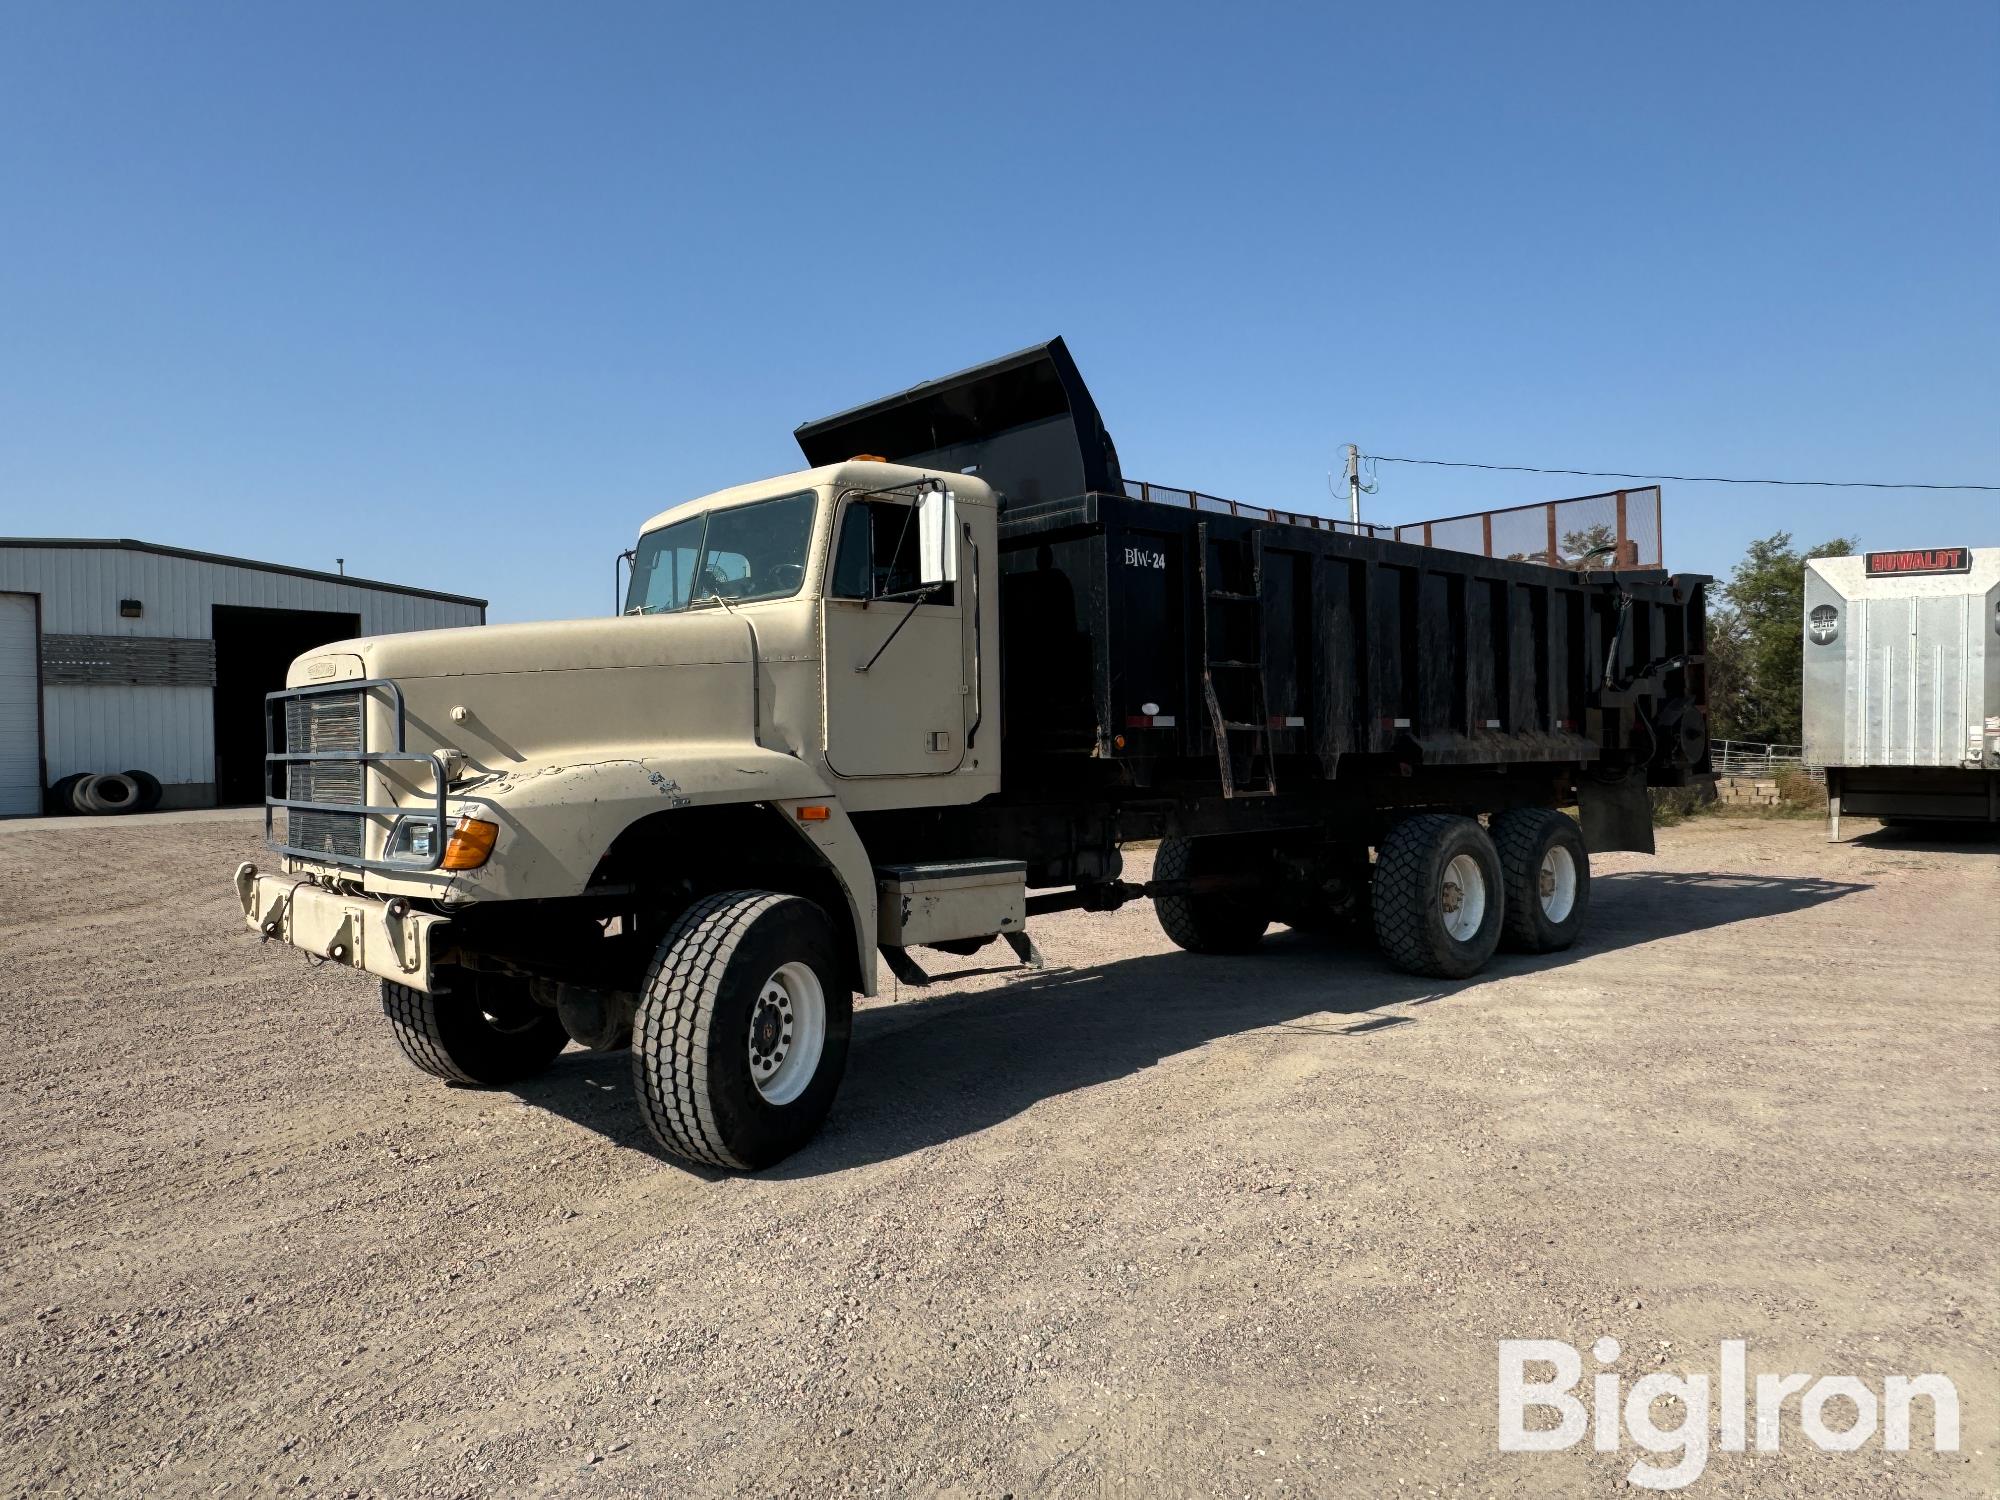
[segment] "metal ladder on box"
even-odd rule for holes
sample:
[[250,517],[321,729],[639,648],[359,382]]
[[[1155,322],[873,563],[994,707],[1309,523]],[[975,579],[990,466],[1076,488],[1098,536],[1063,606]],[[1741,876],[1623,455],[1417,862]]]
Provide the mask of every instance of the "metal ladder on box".
[[[1241,562],[1237,575],[1248,578],[1248,592],[1213,587],[1209,565],[1210,541],[1207,522],[1197,522],[1198,571],[1201,594],[1203,692],[1216,743],[1222,789],[1225,798],[1269,797],[1276,793],[1262,653],[1261,549],[1256,531],[1237,541],[1217,541],[1218,548],[1232,549]],[[1243,712],[1242,718],[1230,719],[1217,686],[1220,677],[1231,704]],[[1212,625],[1217,609],[1237,620],[1237,630]],[[1234,655],[1217,655],[1219,648],[1235,651]]]

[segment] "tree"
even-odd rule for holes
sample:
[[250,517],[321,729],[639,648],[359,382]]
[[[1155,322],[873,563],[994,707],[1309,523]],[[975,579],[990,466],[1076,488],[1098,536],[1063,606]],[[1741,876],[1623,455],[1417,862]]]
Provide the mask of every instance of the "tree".
[[1802,740],[1802,702],[1804,564],[1809,559],[1851,555],[1857,544],[1853,538],[1835,538],[1801,553],[1794,548],[1789,531],[1753,541],[1721,592],[1726,604],[1711,611],[1708,622],[1708,693],[1713,737],[1792,744]]
[[1615,545],[1615,532],[1608,523],[1596,523],[1587,527],[1562,533],[1560,553],[1552,558],[1546,551],[1508,553],[1509,560],[1540,563],[1558,567],[1578,566],[1585,556],[1595,552],[1603,554],[1593,560],[1593,568],[1606,568],[1613,565],[1614,559],[1608,550]]
[[1614,547],[1617,538],[1611,525],[1600,522],[1586,527],[1566,532],[1561,537],[1562,554],[1571,564],[1580,564],[1584,557],[1594,552],[1602,553],[1593,560],[1593,566],[1601,568],[1614,566],[1616,559],[1610,552],[1602,550]]

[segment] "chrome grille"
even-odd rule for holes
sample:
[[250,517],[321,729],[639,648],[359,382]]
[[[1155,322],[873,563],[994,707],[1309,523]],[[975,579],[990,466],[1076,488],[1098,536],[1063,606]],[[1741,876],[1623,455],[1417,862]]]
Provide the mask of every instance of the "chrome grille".
[[[445,826],[448,770],[440,752],[407,749],[404,699],[394,680],[370,678],[288,689],[267,696],[267,729],[265,843],[283,856],[370,869],[429,871],[442,865],[442,840],[432,837],[428,851],[418,844],[391,858],[387,849],[369,859],[370,824],[385,833],[402,817],[418,815],[435,830]],[[381,735],[387,744],[369,744],[370,732]]]
[[[358,752],[363,749],[363,705],[359,694],[297,698],[286,703],[286,749],[293,751],[328,752]],[[365,801],[361,761],[292,763],[288,796],[301,800],[362,805]]]
[[364,818],[357,814],[288,809],[286,842],[294,848],[337,856],[360,858],[363,853]]
[[[285,749],[297,752],[360,752],[364,747],[364,711],[361,696],[357,693],[320,695],[289,700],[285,705]],[[297,848],[359,859],[363,853],[364,818],[357,814],[288,808],[286,842]],[[298,800],[363,806],[366,802],[362,761],[290,762],[286,796]]]

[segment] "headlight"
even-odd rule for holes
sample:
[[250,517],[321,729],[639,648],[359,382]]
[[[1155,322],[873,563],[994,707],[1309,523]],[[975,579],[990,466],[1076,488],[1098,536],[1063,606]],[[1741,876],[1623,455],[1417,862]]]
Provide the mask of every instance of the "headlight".
[[406,861],[429,866],[433,861],[438,845],[438,829],[434,819],[427,817],[405,817],[398,820],[391,833],[386,857],[393,861]]

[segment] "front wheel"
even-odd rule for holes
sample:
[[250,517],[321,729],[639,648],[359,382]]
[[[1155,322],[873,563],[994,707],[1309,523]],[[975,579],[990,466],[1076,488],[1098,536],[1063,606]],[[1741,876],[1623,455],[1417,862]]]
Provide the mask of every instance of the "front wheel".
[[773,1164],[802,1147],[823,1124],[843,1073],[852,1025],[852,996],[833,925],[818,905],[802,897],[741,889],[704,898],[677,919],[655,953],[638,1008],[632,1043],[635,1087],[643,1119],[658,1143],[676,1156],[715,1167],[752,1171]]
[[570,1040],[555,1012],[533,1002],[523,981],[467,972],[446,991],[431,994],[386,980],[381,981],[381,1002],[403,1053],[416,1068],[448,1081],[484,1087],[496,1087],[541,1074]]
[[1463,816],[1430,814],[1406,818],[1392,829],[1379,848],[1373,887],[1373,923],[1380,947],[1396,965],[1411,973],[1442,978],[1466,978],[1484,966],[1496,949],[1503,923],[1503,893],[1500,862],[1493,843],[1477,821]]

